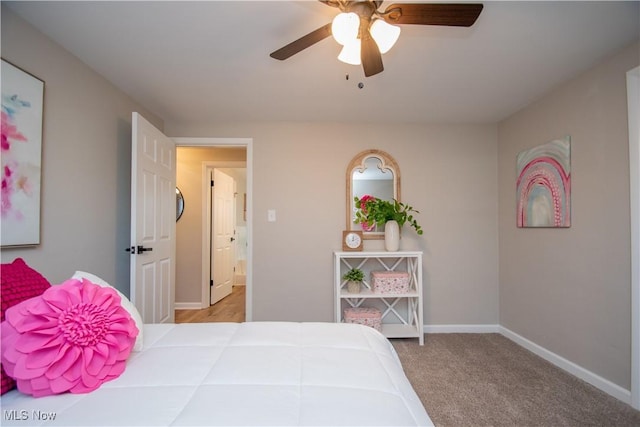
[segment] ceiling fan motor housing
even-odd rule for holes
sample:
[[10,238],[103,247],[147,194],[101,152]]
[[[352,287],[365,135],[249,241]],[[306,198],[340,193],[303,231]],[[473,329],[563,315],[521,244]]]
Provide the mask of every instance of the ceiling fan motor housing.
[[355,1],[349,1],[341,2],[340,10],[345,13],[354,13],[358,15],[361,23],[360,30],[360,36],[362,36],[363,28],[367,29],[371,22],[373,17],[382,1],[357,0]]

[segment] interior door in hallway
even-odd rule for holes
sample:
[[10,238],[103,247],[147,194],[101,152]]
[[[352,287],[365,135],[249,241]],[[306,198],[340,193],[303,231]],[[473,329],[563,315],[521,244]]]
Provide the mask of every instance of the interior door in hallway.
[[132,301],[141,314],[144,323],[174,322],[175,277],[175,235],[176,195],[175,191],[176,173],[175,143],[135,111],[132,115],[132,161],[131,184],[131,237],[129,251],[132,257],[130,267],[130,292]]
[[212,183],[212,211],[211,266],[211,288],[210,305],[214,304],[232,292],[234,274],[235,206],[235,182],[232,177],[218,169],[214,169]]

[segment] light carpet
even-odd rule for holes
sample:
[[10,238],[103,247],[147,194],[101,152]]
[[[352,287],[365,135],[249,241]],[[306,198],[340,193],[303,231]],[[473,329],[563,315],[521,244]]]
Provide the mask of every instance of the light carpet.
[[392,342],[402,362],[406,374],[416,391],[435,425],[446,427],[481,426],[577,426],[640,426],[640,412],[548,362],[499,334],[426,334],[424,346],[419,346],[416,339],[394,339]]

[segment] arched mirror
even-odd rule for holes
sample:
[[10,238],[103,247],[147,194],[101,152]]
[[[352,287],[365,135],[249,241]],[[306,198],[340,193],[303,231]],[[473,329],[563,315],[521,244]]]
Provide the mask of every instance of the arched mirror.
[[184,211],[185,204],[184,202],[184,198],[180,190],[176,186],[176,222],[179,220],[182,215]]
[[346,230],[362,230],[364,239],[384,239],[383,230],[373,229],[367,229],[361,224],[354,223],[356,208],[354,202],[354,197],[362,198],[363,196],[368,195],[385,200],[395,199],[400,201],[400,170],[395,160],[386,152],[373,149],[361,152],[352,159],[347,168],[346,173]]

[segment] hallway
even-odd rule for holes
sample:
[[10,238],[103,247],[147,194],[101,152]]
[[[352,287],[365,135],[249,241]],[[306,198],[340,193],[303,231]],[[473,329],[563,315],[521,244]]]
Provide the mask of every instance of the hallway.
[[246,286],[234,286],[231,294],[212,306],[198,310],[175,310],[175,323],[197,323],[220,322],[245,322],[245,306]]

